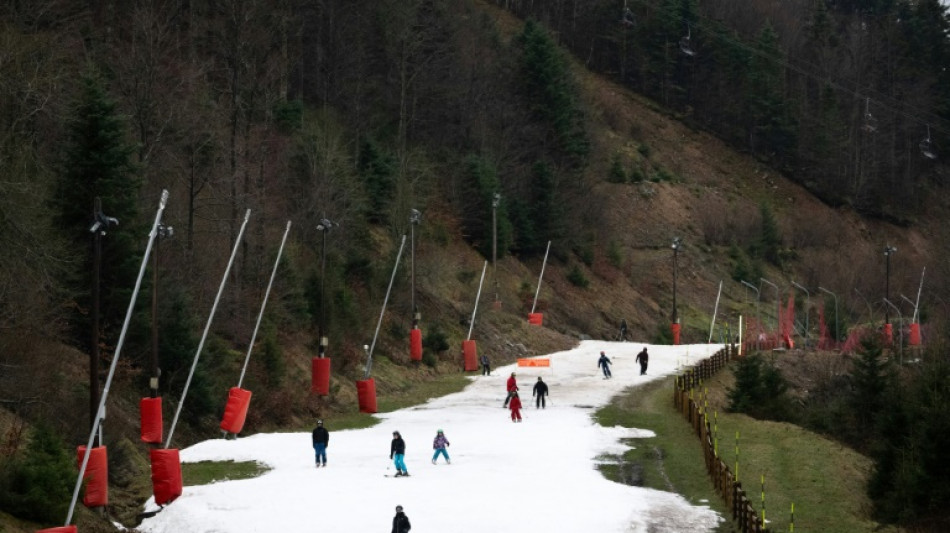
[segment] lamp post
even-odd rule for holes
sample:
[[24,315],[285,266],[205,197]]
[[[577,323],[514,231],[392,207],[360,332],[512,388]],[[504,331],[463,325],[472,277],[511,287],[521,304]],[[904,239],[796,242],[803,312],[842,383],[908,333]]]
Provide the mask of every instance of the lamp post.
[[[755,292],[757,296],[756,301],[756,320],[757,322],[756,327],[761,329],[761,322],[759,309],[760,297],[760,292],[759,288],[744,280],[740,280],[742,284]],[[758,335],[756,335],[757,348],[760,348],[759,344]]]
[[792,285],[798,288],[806,293],[805,323],[805,334],[804,336],[806,349],[808,345],[809,317],[808,315],[810,306],[810,293],[806,288],[799,284],[791,280]]
[[321,290],[321,297],[319,320],[319,330],[318,334],[319,338],[318,357],[322,359],[325,355],[326,349],[328,345],[328,339],[326,336],[326,329],[325,318],[326,314],[325,305],[325,271],[327,235],[331,229],[335,224],[327,218],[322,218],[315,228],[322,233],[321,258]]
[[499,303],[497,271],[496,267],[497,253],[497,209],[499,205],[501,197],[500,193],[494,192],[492,199],[492,265],[493,269],[492,273],[493,277],[493,282],[495,293],[494,301]]
[[673,324],[679,324],[679,318],[677,308],[677,263],[678,251],[682,244],[681,237],[674,237],[671,244],[671,247],[673,251],[673,272],[672,309],[671,320]]
[[417,309],[415,301],[415,262],[414,264],[415,252],[414,237],[415,227],[421,222],[421,212],[416,209],[411,209],[410,216],[410,240],[411,264],[410,268],[411,272],[411,298],[412,320],[412,328],[416,329],[421,316]]
[[819,286],[819,290],[831,295],[834,299],[835,313],[835,343],[839,342],[840,338],[839,333],[838,310],[838,300],[836,294],[831,291]]
[[158,346],[158,325],[157,321],[158,311],[158,244],[162,239],[172,237],[174,227],[159,223],[156,227],[156,235],[154,252],[152,256],[153,262],[152,299],[152,340],[151,367],[152,373],[149,381],[150,393],[150,398],[156,398],[158,394],[159,378],[160,376]]
[[89,229],[93,236],[93,266],[92,339],[90,357],[90,416],[91,426],[96,427],[99,407],[99,360],[100,356],[99,347],[100,327],[99,322],[100,316],[100,284],[101,262],[101,240],[109,226],[118,225],[119,221],[115,218],[106,216],[102,210],[100,197],[96,197],[94,201],[93,223]]
[[[885,301],[889,301],[889,287],[890,265],[890,256],[897,251],[896,247],[886,245],[884,249],[884,253],[886,260],[885,290]],[[885,306],[885,324],[890,324],[888,308]]]

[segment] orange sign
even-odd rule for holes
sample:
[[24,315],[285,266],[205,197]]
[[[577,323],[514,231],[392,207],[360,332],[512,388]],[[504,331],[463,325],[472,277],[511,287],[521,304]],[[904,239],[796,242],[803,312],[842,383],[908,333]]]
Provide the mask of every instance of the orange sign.
[[517,363],[519,367],[550,367],[550,359],[518,359]]

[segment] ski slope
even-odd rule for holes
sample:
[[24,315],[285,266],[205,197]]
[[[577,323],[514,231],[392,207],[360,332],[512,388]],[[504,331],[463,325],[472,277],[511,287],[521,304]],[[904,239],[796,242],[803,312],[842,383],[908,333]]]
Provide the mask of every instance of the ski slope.
[[[184,487],[183,495],[137,528],[147,533],[229,533],[315,531],[323,533],[389,532],[396,504],[403,506],[415,532],[476,533],[520,533],[711,532],[722,519],[707,507],[691,505],[676,494],[614,483],[604,478],[595,467],[607,454],[620,454],[627,448],[619,439],[653,437],[649,429],[604,428],[593,423],[591,414],[624,389],[667,377],[683,366],[714,354],[722,345],[666,346],[584,340],[574,349],[543,356],[551,359],[551,368],[505,366],[494,369],[491,376],[478,376],[462,391],[408,409],[376,415],[383,421],[370,429],[335,431],[332,418],[324,421],[330,433],[327,468],[315,468],[310,433],[257,434],[233,440],[212,439],[181,450],[182,463],[210,460],[260,461],[273,469],[258,478]],[[503,408],[505,381],[515,371],[524,408],[522,423],[512,423],[509,410]],[[407,444],[405,460],[411,477],[395,478],[389,455],[392,431],[399,430]],[[451,464],[432,464],[432,440],[441,428],[450,442]],[[536,410],[530,392],[539,375],[550,387],[548,408]],[[613,379],[604,380],[596,362],[602,349],[612,361]],[[646,345],[651,357],[647,376],[641,376],[634,356]],[[145,510],[158,508],[150,499]]]

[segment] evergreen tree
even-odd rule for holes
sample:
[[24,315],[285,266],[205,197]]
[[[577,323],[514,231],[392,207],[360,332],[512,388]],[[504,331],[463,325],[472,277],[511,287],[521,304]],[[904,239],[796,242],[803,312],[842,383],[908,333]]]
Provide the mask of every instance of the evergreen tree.
[[[463,175],[465,182],[463,186],[467,193],[465,197],[463,222],[468,235],[485,257],[492,258],[492,216],[494,195],[502,190],[495,166],[483,157],[472,155],[465,160],[465,171]],[[501,197],[495,211],[496,221],[497,258],[505,257],[513,241],[513,227],[508,215],[507,200]]]
[[790,160],[796,145],[796,140],[792,117],[784,97],[784,73],[783,68],[784,58],[778,43],[778,37],[771,25],[767,25],[760,33],[750,65],[750,84],[749,89],[750,149],[761,156],[781,162]]
[[[72,276],[74,289],[79,296],[78,301],[80,309],[88,309],[93,259],[90,228],[93,222],[94,198],[100,197],[104,214],[119,220],[118,226],[110,227],[102,238],[101,287],[101,317],[104,335],[113,340],[115,336],[109,331],[122,324],[141,262],[144,245],[142,225],[138,219],[138,196],[141,183],[131,159],[134,147],[125,141],[124,125],[114,103],[107,94],[102,81],[93,71],[82,75],[80,93],[69,122],[69,139],[54,202],[58,212],[57,221],[75,243],[83,260],[77,264]],[[76,319],[81,329],[76,333],[83,339],[88,329],[87,312]]]
[[361,143],[358,164],[359,173],[363,180],[369,202],[367,216],[370,221],[378,224],[387,221],[386,208],[390,203],[395,189],[395,181],[397,170],[396,162],[393,156],[388,153],[373,140],[368,138]]
[[14,457],[0,465],[0,507],[9,511],[20,518],[47,523],[62,520],[67,513],[70,497],[77,473],[64,443],[50,428],[43,424],[38,424],[34,429],[22,458]]
[[764,203],[760,205],[761,229],[760,239],[755,247],[758,256],[763,258],[775,265],[780,266],[781,262],[780,253],[782,240],[775,215],[767,204]]
[[881,344],[872,339],[862,342],[862,348],[854,362],[850,375],[851,383],[849,402],[854,418],[852,440],[859,449],[868,443],[877,433],[876,422],[887,407],[886,400],[888,392],[892,384],[892,373],[889,360],[884,357]]

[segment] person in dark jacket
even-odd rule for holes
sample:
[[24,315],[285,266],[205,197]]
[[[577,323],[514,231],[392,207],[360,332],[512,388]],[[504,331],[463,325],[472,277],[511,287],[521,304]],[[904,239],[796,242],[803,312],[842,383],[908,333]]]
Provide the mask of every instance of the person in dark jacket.
[[543,382],[542,377],[539,376],[537,382],[533,388],[533,395],[536,399],[536,408],[542,408],[542,409],[546,407],[546,400],[545,398],[548,394],[548,388],[547,384]]
[[326,456],[326,449],[328,445],[329,437],[329,433],[324,427],[322,419],[317,421],[317,426],[312,433],[312,443],[315,453],[316,467],[325,467],[327,459]]
[[604,351],[600,351],[600,357],[598,360],[598,366],[602,368],[605,380],[613,377],[610,369],[611,360],[606,356]]
[[507,408],[512,395],[517,393],[518,389],[516,381],[516,373],[512,372],[506,383],[507,395],[503,407]]
[[625,319],[622,319],[620,327],[619,341],[626,342],[626,338],[628,327]]
[[486,354],[482,354],[480,357],[480,361],[482,368],[482,375],[490,376],[491,369],[490,360]]
[[396,514],[393,519],[393,524],[391,533],[408,533],[411,529],[411,525],[409,519],[405,514],[401,505],[396,505]]
[[406,445],[399,432],[394,430],[391,446],[390,458],[394,460],[394,464],[396,468],[396,472],[395,477],[405,476],[409,476],[404,460],[405,449]]
[[649,356],[647,352],[647,348],[645,347],[637,354],[635,361],[640,363],[641,370],[640,375],[645,375],[647,370]]

